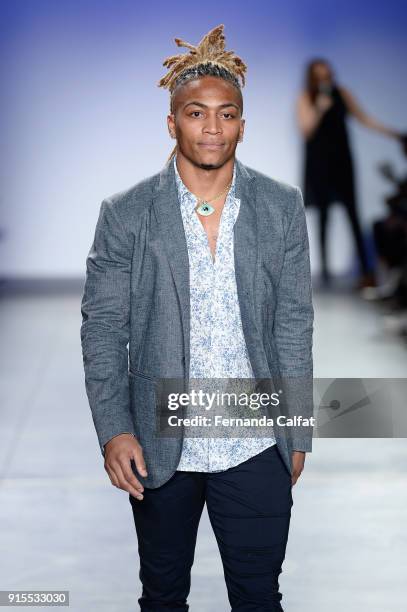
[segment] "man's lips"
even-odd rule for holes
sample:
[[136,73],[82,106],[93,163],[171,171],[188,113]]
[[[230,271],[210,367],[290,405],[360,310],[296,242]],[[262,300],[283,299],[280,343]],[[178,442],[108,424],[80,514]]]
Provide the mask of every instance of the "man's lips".
[[214,149],[218,149],[224,146],[224,143],[198,143],[198,145],[203,147],[205,148]]

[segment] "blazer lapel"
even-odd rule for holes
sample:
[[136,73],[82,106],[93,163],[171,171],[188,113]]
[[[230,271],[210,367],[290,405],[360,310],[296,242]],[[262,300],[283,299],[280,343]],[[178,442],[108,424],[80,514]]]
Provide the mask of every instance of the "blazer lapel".
[[[189,378],[190,344],[190,307],[189,262],[187,245],[179,202],[172,159],[166,163],[160,174],[153,195],[153,204],[158,222],[163,245],[166,252],[181,306],[182,323],[184,334],[184,349],[186,368],[186,378]],[[240,200],[239,214],[234,225],[234,249],[236,281],[244,335],[251,360],[255,370],[256,351],[251,347],[254,341],[252,328],[254,321],[253,294],[257,255],[257,221],[255,191],[253,184],[255,179],[241,162],[236,159],[236,179],[235,194]]]
[[254,297],[256,272],[258,252],[258,220],[255,183],[255,176],[249,173],[248,169],[236,158],[236,197],[241,199],[239,213],[234,226],[234,250],[236,283],[243,331],[250,360],[255,377],[261,377],[265,375],[263,353],[259,348],[259,341],[262,337],[256,326],[256,321]]
[[166,252],[179,299],[181,310],[182,324],[184,336],[184,350],[186,369],[186,378],[189,378],[190,344],[190,297],[189,274],[189,260],[186,240],[178,197],[172,158],[166,164],[160,173],[153,195],[153,204],[158,222],[162,243]]

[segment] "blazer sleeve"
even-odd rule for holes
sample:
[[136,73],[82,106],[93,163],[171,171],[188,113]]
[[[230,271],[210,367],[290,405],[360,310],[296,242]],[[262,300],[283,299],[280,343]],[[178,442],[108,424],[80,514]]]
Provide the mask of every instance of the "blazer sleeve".
[[[313,357],[312,353],[314,312],[312,298],[312,289],[309,244],[304,203],[300,189],[295,186],[295,200],[294,209],[285,238],[285,251],[284,260],[277,290],[277,300],[273,328],[273,333],[277,349],[280,374],[284,400],[284,414],[288,417],[301,416],[307,419],[313,416]],[[312,451],[313,427],[295,426],[287,433],[292,450]]]
[[104,446],[111,438],[122,433],[131,433],[135,435],[130,409],[128,370],[128,355],[130,304],[130,280],[133,245],[130,235],[126,232],[113,203],[108,199],[104,199],[101,205],[93,242],[86,260],[86,277],[81,305],[82,323],[80,330],[86,391],[102,455],[104,456]]

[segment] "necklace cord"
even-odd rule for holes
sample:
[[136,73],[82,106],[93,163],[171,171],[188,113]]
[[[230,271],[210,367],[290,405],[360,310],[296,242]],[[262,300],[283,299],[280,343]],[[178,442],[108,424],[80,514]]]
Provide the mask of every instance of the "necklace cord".
[[223,192],[221,192],[215,196],[209,199],[201,198],[195,194],[192,194],[197,198],[198,204],[198,205],[203,202],[210,202],[216,199],[222,195],[227,191],[229,190],[232,184],[232,182],[230,182],[226,187],[226,188],[221,191]]

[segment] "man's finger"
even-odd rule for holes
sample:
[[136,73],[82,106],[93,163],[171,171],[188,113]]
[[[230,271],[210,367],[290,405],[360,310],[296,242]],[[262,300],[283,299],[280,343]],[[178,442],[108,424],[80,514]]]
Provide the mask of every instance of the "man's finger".
[[105,466],[105,468],[109,476],[111,482],[113,486],[119,487],[119,482],[117,477],[115,473],[110,467],[107,463]]
[[127,460],[123,460],[122,464],[121,462],[121,466],[123,473],[124,477],[129,484],[130,485],[136,488],[140,488],[141,493],[144,489],[143,485],[140,483],[134,474],[133,470],[131,468],[130,461],[129,459]]
[[120,487],[124,490],[139,498],[140,498],[144,489],[143,485],[139,482],[133,474],[133,479],[130,480],[129,481],[124,472],[126,468],[126,462],[128,462],[127,466],[129,466],[129,459],[125,460],[121,460],[119,459],[115,466],[116,472],[118,476]]
[[298,479],[302,472],[303,471],[297,471],[295,472],[294,472],[292,476],[293,480],[293,486],[297,481]]
[[148,475],[144,458],[143,453],[141,448],[140,446],[140,450],[134,452],[133,457],[138,473],[145,477]]

